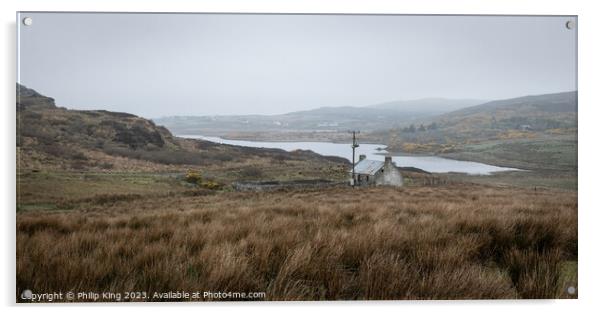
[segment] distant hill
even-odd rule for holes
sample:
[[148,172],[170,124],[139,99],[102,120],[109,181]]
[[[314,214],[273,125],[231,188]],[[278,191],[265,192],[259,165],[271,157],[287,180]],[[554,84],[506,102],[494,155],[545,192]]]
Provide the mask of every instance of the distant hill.
[[151,121],[131,114],[96,110],[71,110],[55,106],[54,100],[22,85],[17,84],[17,143],[19,167],[23,169],[39,169],[124,170],[163,170],[194,165],[207,166],[229,163],[234,166],[252,161],[266,161],[270,163],[287,160],[310,160],[339,163],[348,163],[344,159],[333,157],[324,157],[309,151],[288,152],[277,149],[250,148],[220,144],[200,140],[184,139],[173,136],[169,130]]
[[397,101],[383,103],[367,106],[373,108],[391,110],[410,112],[432,115],[436,115],[441,114],[476,105],[485,103],[485,100],[467,99],[457,99],[435,98],[424,98],[424,99]]
[[345,106],[341,107],[325,107],[309,110],[292,112],[280,115],[246,115],[212,116],[183,116],[167,117],[155,119],[156,122],[165,126],[176,134],[189,134],[222,135],[238,132],[329,132],[346,131],[350,129],[360,129],[367,131],[400,127],[404,124],[476,104],[480,102],[476,100],[460,100],[432,98],[412,101],[399,101],[360,107]]
[[577,91],[559,93],[527,96],[489,102],[483,104],[462,109],[442,115],[436,119],[441,125],[448,128],[455,127],[460,129],[473,128],[497,129],[499,130],[510,129],[543,130],[561,128],[576,128],[577,100]]
[[375,131],[371,136],[385,138],[389,145],[389,149],[411,153],[446,153],[458,151],[461,146],[492,141],[504,142],[521,140],[534,143],[538,141],[564,141],[575,142],[577,131],[577,91],[527,96],[509,99],[493,101],[425,119],[418,123],[407,124],[403,127],[390,130]]
[[343,131],[351,129],[360,124],[364,130],[375,130],[384,126],[391,127],[399,126],[404,122],[412,121],[422,116],[416,113],[409,113],[392,110],[351,107],[324,107],[306,111],[293,112],[281,115],[201,116],[179,116],[154,119],[157,123],[164,125],[176,134],[188,134],[221,135],[233,132],[257,132],[322,131]]
[[522,114],[526,113],[530,115],[539,112],[555,113],[570,112],[577,112],[577,91],[566,92],[538,95],[533,95],[488,102],[458,110],[447,114],[447,116],[454,116],[474,114],[481,112],[486,112],[493,113],[500,110],[511,110],[518,114]]

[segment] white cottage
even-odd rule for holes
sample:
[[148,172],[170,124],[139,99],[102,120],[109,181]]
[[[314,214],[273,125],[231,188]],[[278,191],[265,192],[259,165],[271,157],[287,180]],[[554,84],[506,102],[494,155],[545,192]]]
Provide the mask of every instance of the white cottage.
[[[372,185],[381,186],[385,185],[388,186],[403,186],[403,179],[401,174],[392,160],[391,156],[386,156],[384,161],[369,160],[365,158],[365,155],[360,155],[360,161],[355,164],[355,178],[352,179],[356,186],[374,186]],[[354,170],[350,170],[350,176]]]

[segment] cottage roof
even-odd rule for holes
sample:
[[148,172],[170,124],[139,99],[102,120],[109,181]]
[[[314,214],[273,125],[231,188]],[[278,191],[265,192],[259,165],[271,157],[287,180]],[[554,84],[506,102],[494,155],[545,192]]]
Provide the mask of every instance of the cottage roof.
[[359,174],[372,175],[376,174],[384,165],[384,161],[378,161],[365,159],[360,161],[355,165],[355,173]]

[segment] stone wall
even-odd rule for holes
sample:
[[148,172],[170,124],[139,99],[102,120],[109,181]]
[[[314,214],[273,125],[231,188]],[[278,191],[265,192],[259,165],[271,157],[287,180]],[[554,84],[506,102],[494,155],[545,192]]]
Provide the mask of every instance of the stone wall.
[[336,182],[324,180],[299,180],[297,181],[278,181],[240,182],[236,182],[232,184],[233,188],[237,191],[265,191],[284,190],[288,189],[311,188],[318,188],[338,186],[349,186],[348,182]]

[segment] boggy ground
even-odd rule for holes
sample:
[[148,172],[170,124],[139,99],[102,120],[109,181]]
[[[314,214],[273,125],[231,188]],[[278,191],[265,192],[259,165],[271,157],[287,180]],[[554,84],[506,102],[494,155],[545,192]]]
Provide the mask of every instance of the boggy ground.
[[569,285],[576,287],[577,233],[577,192],[488,187],[468,184],[453,184],[448,186],[430,187],[300,190],[280,192],[215,192],[193,195],[176,194],[89,199],[66,211],[21,211],[17,213],[17,294],[28,288],[34,292],[69,291],[123,292],[128,291],[163,292],[172,290],[201,291],[265,292],[265,300],[406,299],[501,299],[524,298],[572,298],[565,292]]

